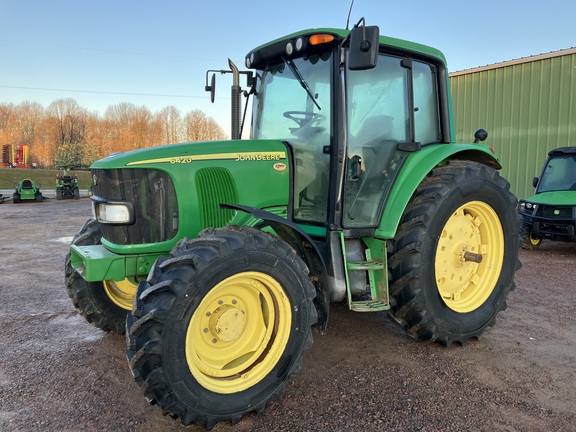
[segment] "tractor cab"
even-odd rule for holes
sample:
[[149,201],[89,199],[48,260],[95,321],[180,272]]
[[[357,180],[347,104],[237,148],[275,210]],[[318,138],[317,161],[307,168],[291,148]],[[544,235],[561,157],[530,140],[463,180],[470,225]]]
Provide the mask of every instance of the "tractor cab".
[[[246,66],[256,69],[251,134],[251,139],[283,139],[290,147],[294,160],[294,183],[291,207],[293,219],[300,224],[337,227],[349,230],[377,228],[387,196],[403,162],[409,154],[424,145],[443,142],[445,134],[449,137],[449,122],[439,115],[441,110],[448,110],[440,102],[445,94],[445,67],[441,55],[400,55],[393,50],[387,51],[371,40],[379,28],[358,26],[348,34],[332,29],[301,32],[270,45],[253,50],[246,56]],[[363,42],[371,46],[367,54],[359,47]],[[368,56],[369,61],[362,63],[362,56]]]

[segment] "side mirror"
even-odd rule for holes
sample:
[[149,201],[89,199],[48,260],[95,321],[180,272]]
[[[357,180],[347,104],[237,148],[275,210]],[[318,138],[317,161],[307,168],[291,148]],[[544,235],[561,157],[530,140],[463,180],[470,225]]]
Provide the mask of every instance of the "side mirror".
[[359,26],[352,29],[350,33],[350,41],[348,67],[351,70],[365,70],[374,68],[377,63],[379,48],[379,30],[378,26]]
[[532,184],[535,189],[538,183],[539,178],[538,177],[534,177],[532,181]]
[[476,143],[487,140],[488,135],[488,131],[487,131],[484,129],[478,129],[474,134],[474,139],[475,137],[474,143]]
[[210,98],[212,103],[214,103],[215,97],[215,74],[212,74],[211,78],[211,82],[209,86],[207,84],[205,87],[205,91],[211,92],[210,93]]

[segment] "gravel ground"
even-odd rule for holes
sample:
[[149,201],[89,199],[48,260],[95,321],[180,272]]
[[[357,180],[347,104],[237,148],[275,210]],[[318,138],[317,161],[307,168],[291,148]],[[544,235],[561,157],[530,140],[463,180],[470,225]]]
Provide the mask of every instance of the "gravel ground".
[[[521,251],[522,269],[516,274],[517,290],[509,296],[509,309],[499,315],[495,328],[489,329],[481,340],[449,348],[412,341],[383,314],[351,313],[344,304],[333,304],[327,335],[315,334],[314,346],[305,352],[303,372],[291,378],[283,398],[272,401],[261,415],[249,414],[236,426],[221,422],[212,430],[219,431],[532,431],[574,431],[576,422],[576,295],[572,271],[576,257],[576,244],[544,242],[539,251]],[[159,408],[147,404],[130,374],[124,354],[124,337],[106,334],[85,322],[75,311],[64,289],[63,265],[69,241],[90,215],[89,199],[75,201],[46,200],[42,203],[0,204],[0,394],[0,431],[202,431],[200,425],[183,426],[177,421],[162,416]]]

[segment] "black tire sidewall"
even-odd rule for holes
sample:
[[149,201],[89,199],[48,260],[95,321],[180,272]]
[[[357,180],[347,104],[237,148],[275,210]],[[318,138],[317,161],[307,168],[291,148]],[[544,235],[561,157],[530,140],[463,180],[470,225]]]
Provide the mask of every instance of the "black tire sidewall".
[[[193,410],[212,415],[228,415],[232,412],[244,412],[247,406],[256,405],[267,400],[299,363],[310,327],[309,307],[305,304],[308,298],[303,280],[307,275],[298,275],[292,268],[281,261],[276,255],[261,251],[235,253],[211,262],[209,266],[198,272],[188,286],[176,300],[167,320],[167,331],[162,358],[172,360],[170,365],[165,364],[164,368],[167,372],[167,378],[180,400],[187,405],[194,405]],[[190,372],[186,358],[184,342],[189,323],[202,300],[215,285],[229,277],[245,271],[253,271],[266,274],[274,278],[282,287],[292,306],[292,320],[289,338],[280,359],[264,379],[244,391],[231,394],[216,393],[203,387]],[[285,289],[291,286],[298,289]],[[183,292],[191,294],[187,296]]]
[[[506,300],[503,295],[510,285],[513,278],[516,265],[518,242],[518,233],[515,209],[510,207],[506,192],[494,182],[483,177],[460,181],[438,204],[438,209],[429,222],[425,240],[421,251],[423,272],[422,294],[433,315],[435,323],[449,333],[456,334],[474,334],[490,323],[501,308],[500,302]],[[435,270],[436,253],[439,239],[443,229],[451,215],[461,206],[472,201],[480,201],[490,206],[497,214],[500,220],[503,234],[509,236],[504,238],[504,253],[501,272],[493,291],[485,302],[476,310],[466,313],[462,313],[454,311],[448,307],[439,294],[436,283]],[[478,323],[485,323],[479,328]]]
[[[69,297],[72,299],[74,305],[87,319],[98,327],[105,331],[113,331],[118,334],[123,334],[125,331],[125,321],[128,312],[114,303],[107,295],[102,281],[94,282],[87,282],[71,266],[70,254],[66,255],[65,265],[66,285]],[[101,232],[97,221],[93,219],[89,219],[74,238],[71,244],[80,246],[93,245],[97,245],[101,244]]]

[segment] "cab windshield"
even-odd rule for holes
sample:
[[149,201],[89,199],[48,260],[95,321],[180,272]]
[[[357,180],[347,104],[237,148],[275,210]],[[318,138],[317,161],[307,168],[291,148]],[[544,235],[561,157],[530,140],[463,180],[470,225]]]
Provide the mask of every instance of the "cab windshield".
[[576,154],[567,154],[555,157],[549,159],[545,167],[538,185],[537,193],[540,193],[554,191],[576,191]]
[[330,147],[331,89],[332,51],[327,51],[322,53],[310,55],[306,58],[284,59],[279,63],[262,71],[257,71],[257,81],[256,92],[253,104],[252,139],[278,139],[286,141],[293,148],[295,185],[294,220],[316,223],[324,223],[326,218],[328,191],[329,155],[324,149]]

